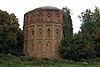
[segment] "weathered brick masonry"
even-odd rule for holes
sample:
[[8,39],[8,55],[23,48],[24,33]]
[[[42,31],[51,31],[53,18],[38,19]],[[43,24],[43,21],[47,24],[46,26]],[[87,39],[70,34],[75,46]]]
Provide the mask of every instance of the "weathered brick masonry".
[[47,7],[40,7],[28,12],[24,15],[24,24],[23,28],[24,38],[24,51],[25,55],[26,55],[39,58],[58,58],[59,56],[58,51],[62,37],[63,33],[62,35],[62,11],[59,9],[55,7],[45,6]]

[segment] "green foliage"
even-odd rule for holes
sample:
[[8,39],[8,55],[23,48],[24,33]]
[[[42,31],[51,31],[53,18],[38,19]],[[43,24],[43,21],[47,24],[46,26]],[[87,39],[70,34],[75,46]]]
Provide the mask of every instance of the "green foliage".
[[70,14],[70,10],[66,8],[63,8],[63,25],[62,23],[63,31],[63,37],[61,42],[61,46],[59,52],[59,53],[63,55],[64,58],[67,58],[67,54],[69,53],[71,44],[71,40],[73,35],[73,31],[72,22]]
[[10,14],[5,11],[0,10],[0,25],[12,25],[18,27],[19,26],[18,21],[18,20],[14,14],[15,13]]
[[80,28],[81,30],[81,32],[86,33],[92,33],[93,31],[94,26],[92,25],[94,25],[93,18],[91,10],[87,9],[85,9],[87,10],[83,12],[82,11],[81,16],[79,16],[82,22],[83,22]]
[[18,20],[14,14],[12,14],[14,13],[10,14],[5,11],[0,10],[0,53],[9,54],[10,53],[14,55],[18,55],[20,53],[21,55],[20,51],[21,53],[22,48],[20,40],[21,29],[19,27]]
[[63,58],[70,59],[68,60],[80,61],[85,60],[83,59],[87,60],[98,57],[100,57],[100,28],[99,30],[100,26],[100,11],[98,7],[96,7],[94,11],[95,12],[91,12],[91,10],[90,9],[86,9],[86,11],[82,12],[80,16],[79,17],[83,23],[82,24],[80,28],[82,30],[80,31],[76,34],[73,35],[72,31],[71,33],[72,29],[72,23],[71,18],[69,14],[69,11],[65,11],[63,17],[63,35],[64,35],[62,40],[61,43],[62,45],[60,49],[59,53],[63,55]]
[[100,28],[96,28],[94,32],[92,34],[93,40],[95,45],[95,49],[97,57],[100,57]]
[[94,43],[91,38],[91,35],[87,34],[79,33],[77,34],[75,34],[73,38],[73,47],[72,45],[73,48],[72,49],[75,54],[76,54],[74,59],[77,60],[88,59],[86,60],[94,58],[95,56]]
[[100,29],[99,30],[100,26],[100,11],[98,7],[96,7],[94,11],[95,12],[91,12],[91,10],[87,9],[86,11],[82,12],[80,18],[82,21],[83,22],[80,28],[82,33],[87,34],[88,32],[91,37],[93,43],[94,41],[94,49],[96,52],[96,57],[100,57],[100,35],[99,37],[100,31],[99,33]]
[[63,25],[62,23],[63,29],[63,37],[65,38],[66,37],[70,37],[68,38],[72,37],[73,33],[73,32],[72,19],[71,20],[70,10],[67,8],[63,8]]
[[61,59],[48,59],[44,58],[46,59],[41,59],[29,57],[23,56],[17,57],[10,54],[4,55],[5,54],[0,54],[0,63],[1,61],[0,65],[4,64],[10,66],[8,65],[13,66],[13,65],[16,66],[17,64],[17,67],[20,65],[26,65],[24,66],[29,65],[33,66],[38,65],[59,65],[65,63],[66,63],[70,64],[75,63],[75,62],[67,60]]
[[66,45],[66,41],[64,40],[62,40],[62,44],[64,44],[62,49],[62,46],[60,52],[62,55],[63,53],[64,58],[69,59],[67,60],[81,61],[83,59],[88,59],[86,60],[91,59],[95,57],[94,43],[95,42],[92,42],[91,36],[89,34],[85,34],[79,33],[78,34],[74,34],[74,35],[70,42],[72,43],[68,45]]
[[90,9],[86,9],[86,11],[82,12],[80,16],[79,17],[83,23],[82,24],[80,28],[81,30],[81,32],[86,33],[90,33],[91,35],[96,28],[100,28],[100,11],[98,7],[96,7],[94,11],[94,13],[93,11],[92,13]]
[[40,59],[29,57],[23,56],[17,57],[10,54],[6,55],[2,54],[0,54],[0,67],[82,67],[80,66],[85,67],[99,67],[100,65],[100,59],[99,58],[90,60],[87,62],[88,61],[80,62],[75,62],[70,60],[69,62],[69,60],[59,59]]

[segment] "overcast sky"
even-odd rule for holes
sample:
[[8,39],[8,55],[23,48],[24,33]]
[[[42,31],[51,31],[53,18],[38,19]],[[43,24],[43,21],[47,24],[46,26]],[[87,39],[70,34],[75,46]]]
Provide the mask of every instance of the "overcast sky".
[[81,25],[80,19],[78,19],[78,15],[82,14],[80,13],[87,9],[89,9],[94,10],[96,5],[98,7],[100,8],[100,0],[0,0],[0,9],[8,12],[9,13],[14,13],[17,17],[19,21],[20,27],[23,28],[23,18],[25,13],[36,8],[43,6],[51,6],[56,7],[60,9],[63,9],[61,8],[67,6],[71,11],[71,15],[73,23],[74,33],[77,32],[78,32],[78,31],[80,27],[80,23]]

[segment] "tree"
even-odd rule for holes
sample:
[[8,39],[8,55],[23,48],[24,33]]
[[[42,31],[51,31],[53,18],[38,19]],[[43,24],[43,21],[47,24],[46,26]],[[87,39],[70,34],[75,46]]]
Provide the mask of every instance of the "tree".
[[92,13],[90,9],[85,9],[87,10],[83,12],[82,12],[80,17],[79,15],[79,17],[83,23],[82,24],[80,28],[81,30],[81,32],[86,33],[92,33],[93,31],[93,18]]
[[92,34],[93,32],[94,30],[95,32],[95,29],[100,27],[100,11],[98,7],[96,7],[94,11],[94,13],[93,11],[92,13],[90,9],[86,9],[86,11],[82,12],[80,16],[79,17],[83,23],[82,24],[80,28],[82,30],[80,31],[84,33],[88,33]]
[[95,45],[95,49],[97,57],[99,57],[100,59],[100,28],[96,28],[94,32],[92,34],[93,40]]
[[61,46],[59,52],[59,53],[63,55],[64,58],[67,58],[68,52],[69,54],[71,44],[71,40],[73,36],[73,31],[72,22],[70,14],[70,10],[67,8],[63,8],[62,12],[63,10],[63,25],[62,23],[63,31],[63,37],[61,42]]
[[19,27],[18,20],[14,14],[12,14],[14,13],[10,14],[5,11],[0,10],[0,53],[2,53],[6,54],[10,53],[14,55],[18,55],[22,50],[22,46],[20,42],[19,41],[20,36],[21,32],[21,29]]
[[90,35],[93,43],[94,41],[94,45],[96,46],[94,46],[96,53],[97,57],[100,57],[100,48],[99,50],[100,45],[100,41],[99,37],[100,31],[99,33],[100,29],[99,30],[100,26],[100,11],[98,7],[96,7],[94,11],[95,12],[90,12],[92,11],[88,9],[84,12],[82,12],[80,18],[83,23],[82,24],[80,28],[82,33],[85,34],[89,33],[89,37]]
[[64,39],[66,37],[72,37],[73,35],[73,30],[72,21],[70,13],[70,10],[66,7],[67,8],[63,8],[63,35]]
[[[85,34],[80,32],[76,34],[74,34],[72,41],[72,46],[73,44],[72,49],[72,50],[74,54],[75,55],[70,56],[72,57],[72,60],[77,60],[78,61],[82,59],[87,59],[87,60],[95,57],[94,43],[91,38],[90,34],[86,33],[88,34]],[[73,56],[74,56],[74,57],[73,58]]]

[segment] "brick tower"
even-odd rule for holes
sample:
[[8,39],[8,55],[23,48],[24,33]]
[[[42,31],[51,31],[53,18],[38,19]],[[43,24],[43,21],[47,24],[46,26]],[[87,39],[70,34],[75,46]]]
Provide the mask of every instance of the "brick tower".
[[59,9],[55,7],[47,6],[43,7],[40,7],[28,12],[24,15],[24,24],[23,28],[24,38],[24,51],[25,55],[26,55],[39,58],[58,58],[59,56],[58,51],[60,44],[61,46],[60,42],[62,38],[62,34],[63,36],[62,31],[62,11]]

